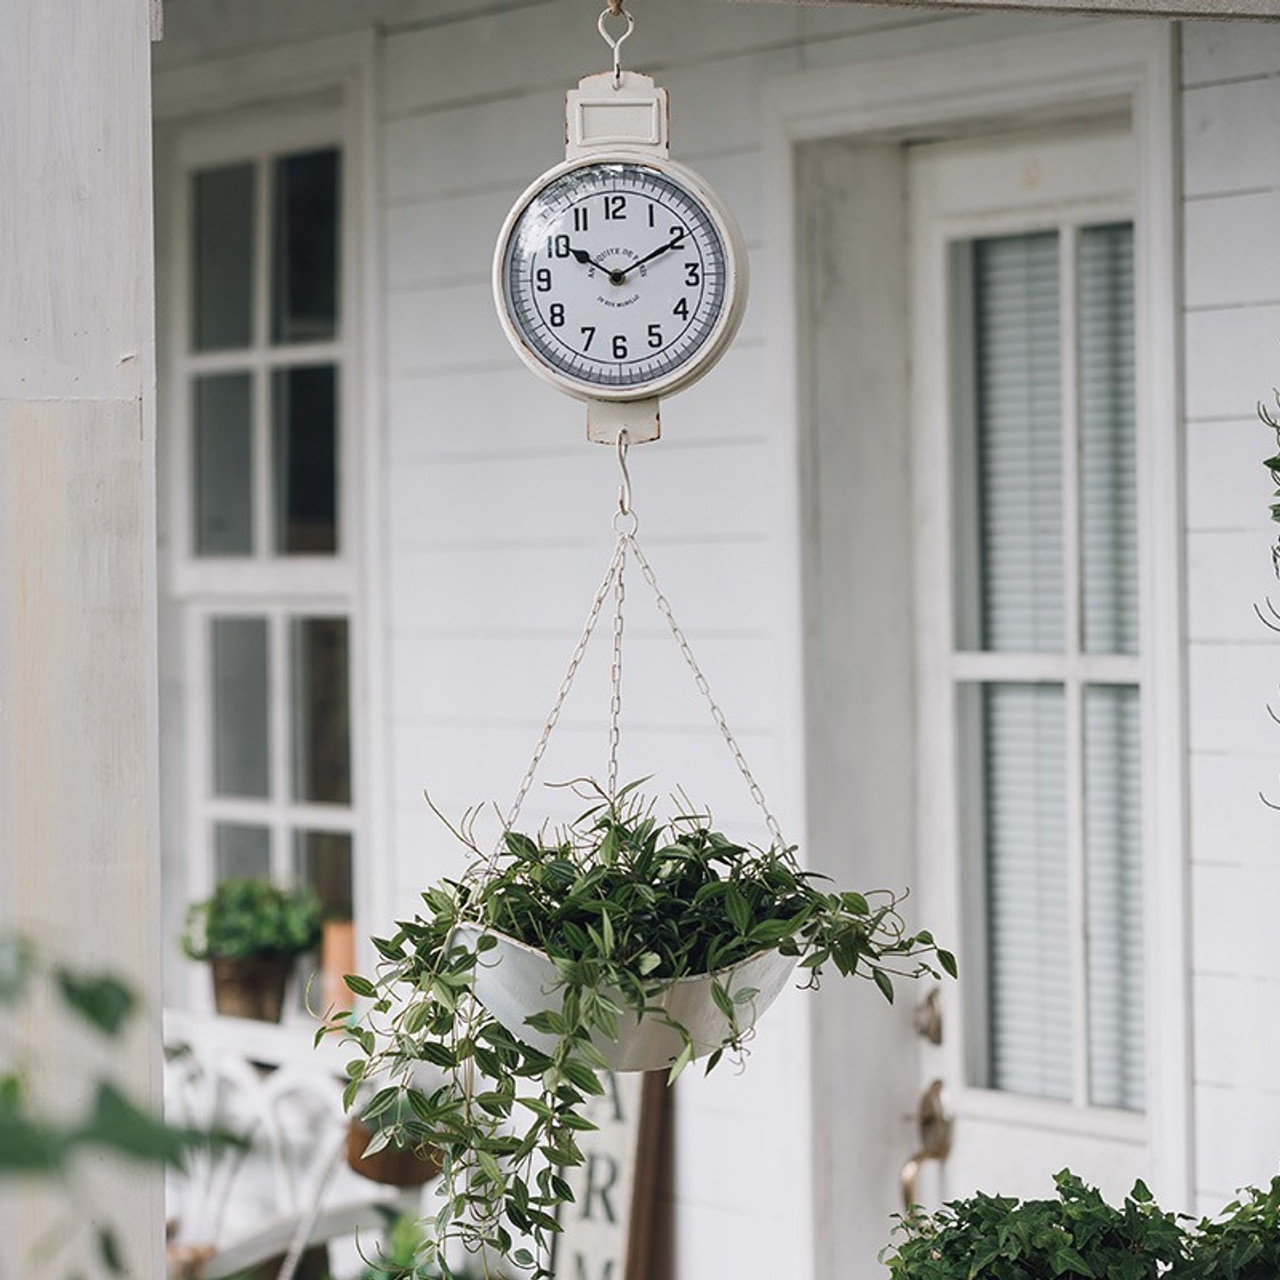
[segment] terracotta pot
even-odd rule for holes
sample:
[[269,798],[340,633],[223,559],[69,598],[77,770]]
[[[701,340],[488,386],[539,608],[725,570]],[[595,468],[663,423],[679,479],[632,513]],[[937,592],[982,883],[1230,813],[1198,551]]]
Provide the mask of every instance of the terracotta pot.
[[[468,924],[458,926],[457,939],[471,947],[483,933],[496,939],[496,945],[478,956],[473,987],[477,997],[503,1026],[523,1041],[547,1054],[555,1050],[557,1037],[536,1031],[524,1024],[528,1016],[543,1009],[559,1007],[560,974],[545,953],[495,931]],[[654,1003],[687,1028],[694,1043],[694,1057],[702,1057],[721,1047],[734,1028],[713,1000],[712,985],[718,979],[732,992],[751,988],[757,995],[736,1012],[737,1032],[748,1031],[784,988],[798,960],[771,950],[760,952],[731,968],[712,974],[681,978],[668,984]],[[679,1035],[657,1016],[619,1016],[616,1041],[595,1033],[593,1041],[613,1070],[625,1072],[667,1069],[683,1048]],[[618,992],[609,993],[624,1009],[627,1003]]]
[[439,1173],[441,1167],[439,1161],[428,1156],[421,1156],[414,1150],[390,1145],[369,1156],[363,1155],[373,1136],[373,1131],[357,1118],[352,1118],[348,1129],[346,1149],[348,1166],[356,1173],[380,1184],[399,1187],[419,1187]]
[[351,1010],[355,996],[345,982],[344,976],[355,971],[355,938],[353,921],[326,921],[323,928],[321,972],[322,1007],[327,1010]]
[[216,1012],[222,1015],[276,1022],[281,1020],[286,983],[294,961],[292,955],[266,954],[241,958],[215,957],[210,960],[213,977]]

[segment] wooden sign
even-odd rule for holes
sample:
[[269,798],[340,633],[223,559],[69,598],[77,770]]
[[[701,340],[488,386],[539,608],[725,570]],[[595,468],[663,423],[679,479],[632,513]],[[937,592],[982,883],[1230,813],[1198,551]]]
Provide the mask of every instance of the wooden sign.
[[605,1094],[592,1100],[587,1115],[599,1128],[578,1136],[585,1163],[565,1173],[576,1199],[563,1207],[553,1266],[558,1280],[656,1280],[662,1268],[658,1183],[661,1173],[665,1113],[670,1100],[665,1072],[605,1074]]

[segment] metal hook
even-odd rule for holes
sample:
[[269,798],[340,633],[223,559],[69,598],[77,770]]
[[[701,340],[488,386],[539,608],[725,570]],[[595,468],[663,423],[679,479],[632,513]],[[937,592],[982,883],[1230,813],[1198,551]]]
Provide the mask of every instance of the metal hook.
[[[635,25],[634,17],[617,0],[610,0],[610,6],[603,10],[598,20],[598,29],[602,38],[611,48],[613,55],[613,71],[614,89],[619,88],[622,80],[621,59],[620,49],[622,44],[633,32]],[[627,24],[626,30],[617,38],[611,37],[606,28],[607,19],[614,16],[625,17]]]
[[617,442],[617,454],[622,480],[619,492],[619,515],[626,516],[632,514],[631,501],[631,483],[626,458],[629,447],[628,433],[624,427],[618,431]]

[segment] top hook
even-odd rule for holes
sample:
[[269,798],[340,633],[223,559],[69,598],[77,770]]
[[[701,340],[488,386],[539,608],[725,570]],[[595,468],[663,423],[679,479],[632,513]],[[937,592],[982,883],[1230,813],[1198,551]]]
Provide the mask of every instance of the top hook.
[[627,454],[629,447],[629,439],[627,430],[623,428],[618,431],[617,442],[617,455],[621,476],[621,484],[619,492],[619,515],[625,516],[633,514],[631,506],[631,484],[629,472],[627,465]]
[[[634,18],[624,6],[622,0],[609,0],[607,8],[601,12],[597,25],[602,38],[611,48],[613,55],[613,76],[615,89],[621,86],[622,77],[620,48],[623,42],[632,34],[635,24]],[[610,35],[606,27],[606,21],[612,17],[621,17],[626,19],[626,30],[616,38]]]

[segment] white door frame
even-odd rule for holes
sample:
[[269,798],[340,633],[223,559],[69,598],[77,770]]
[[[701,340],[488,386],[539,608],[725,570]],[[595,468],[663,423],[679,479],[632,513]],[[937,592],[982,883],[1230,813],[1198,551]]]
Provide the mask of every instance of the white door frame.
[[[1150,501],[1140,515],[1144,537],[1155,537],[1168,555],[1147,583],[1142,615],[1163,621],[1145,639],[1159,725],[1143,724],[1156,803],[1142,815],[1147,849],[1160,851],[1149,863],[1146,960],[1153,982],[1147,1060],[1161,1065],[1147,1103],[1152,1186],[1164,1202],[1190,1206],[1192,1155],[1187,859],[1183,516],[1180,329],[1180,217],[1176,27],[1162,23],[1112,20],[1057,32],[802,74],[771,85],[764,106],[767,241],[782,248],[768,262],[763,292],[772,298],[795,300],[803,289],[797,257],[796,154],[801,143],[843,138],[872,145],[1124,112],[1130,114],[1136,154],[1135,269],[1139,337],[1136,380],[1140,416],[1164,429],[1140,431],[1138,463]],[[879,1212],[859,1212],[863,1191],[884,1182],[885,1170],[864,1167],[886,1158],[860,1136],[857,1101],[834,1096],[823,1082],[842,1078],[841,1063],[821,1063],[825,1047],[839,1041],[824,1029],[823,1019],[839,1018],[838,1006],[824,1005],[815,1026],[814,1185],[835,1192],[814,1198],[818,1268],[837,1275],[841,1258],[867,1250],[867,1231],[884,1232]],[[794,306],[778,306],[768,319],[773,419],[786,432],[797,474],[804,456],[806,427],[802,318]],[[797,583],[808,558],[797,493],[791,550]],[[790,656],[798,669],[805,651],[798,603]],[[790,736],[804,743],[804,701],[797,698]],[[898,1060],[878,1068],[885,1086],[907,1066]]]

